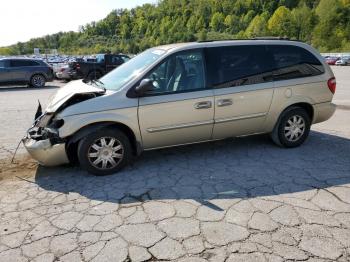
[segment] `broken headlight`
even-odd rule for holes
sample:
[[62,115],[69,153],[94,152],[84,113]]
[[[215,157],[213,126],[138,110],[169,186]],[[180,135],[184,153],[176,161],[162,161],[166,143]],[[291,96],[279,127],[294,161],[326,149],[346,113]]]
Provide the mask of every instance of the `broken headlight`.
[[49,125],[50,129],[51,128],[57,129],[63,126],[64,124],[64,120],[62,119],[53,119],[51,123]]
[[46,113],[44,114],[39,118],[35,124],[36,127],[46,127],[49,123],[51,119],[53,116],[53,114],[48,114]]

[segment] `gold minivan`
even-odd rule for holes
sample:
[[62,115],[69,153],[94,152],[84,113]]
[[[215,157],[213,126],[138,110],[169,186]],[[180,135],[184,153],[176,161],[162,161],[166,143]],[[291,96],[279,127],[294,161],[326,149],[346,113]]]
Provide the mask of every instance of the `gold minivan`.
[[272,39],[213,41],[175,44],[156,47],[145,51],[98,80],[87,81],[74,81],[59,89],[43,113],[38,109],[35,121],[23,141],[26,148],[33,158],[43,165],[50,166],[78,161],[82,168],[97,175],[103,175],[117,172],[129,162],[134,155],[139,155],[142,151],[240,136],[269,133],[276,144],[285,147],[295,147],[301,145],[308,136],[311,124],[328,120],[335,112],[335,105],[331,103],[336,86],[334,75],[319,53],[309,45],[295,41]]

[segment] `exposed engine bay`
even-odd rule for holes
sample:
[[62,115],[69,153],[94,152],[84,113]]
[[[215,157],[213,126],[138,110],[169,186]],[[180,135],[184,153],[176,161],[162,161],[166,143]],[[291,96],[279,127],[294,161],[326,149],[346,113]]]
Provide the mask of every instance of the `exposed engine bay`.
[[72,96],[66,101],[58,107],[57,111],[53,113],[51,112],[46,112],[42,113],[41,108],[40,101],[37,111],[35,115],[38,116],[34,121],[33,126],[29,129],[27,133],[27,137],[37,141],[49,139],[52,145],[59,143],[66,142],[61,137],[60,139],[58,129],[65,124],[63,119],[56,119],[55,116],[60,112],[66,108],[73,105],[96,97],[102,95],[102,93],[79,93],[81,94],[76,94]]
[[69,161],[66,149],[67,138],[61,138],[59,135],[59,128],[64,125],[64,119],[61,119],[58,114],[68,107],[96,97],[104,94],[104,92],[88,92],[84,93],[77,93],[66,96],[59,100],[51,102],[51,105],[54,105],[54,110],[47,110],[44,114],[39,101],[39,103],[34,122],[31,128],[27,132],[26,138],[21,139],[23,143],[30,155],[40,163],[49,166],[68,163]]

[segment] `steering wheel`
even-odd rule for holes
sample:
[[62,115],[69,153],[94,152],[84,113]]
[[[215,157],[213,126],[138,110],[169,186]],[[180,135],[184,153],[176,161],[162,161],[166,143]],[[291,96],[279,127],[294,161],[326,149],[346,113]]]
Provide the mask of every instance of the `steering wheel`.
[[150,77],[153,83],[153,84],[156,89],[160,89],[160,78],[156,72],[153,72]]

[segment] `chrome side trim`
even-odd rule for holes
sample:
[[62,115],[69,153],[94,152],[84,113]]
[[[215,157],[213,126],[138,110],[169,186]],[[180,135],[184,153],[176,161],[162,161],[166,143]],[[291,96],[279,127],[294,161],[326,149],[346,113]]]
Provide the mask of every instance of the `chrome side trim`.
[[268,114],[266,113],[259,113],[255,114],[229,118],[220,118],[222,119],[204,121],[187,123],[183,124],[175,125],[171,125],[159,127],[155,127],[149,128],[148,127],[147,132],[152,133],[177,129],[192,127],[205,125],[217,123],[222,123],[240,120],[255,118],[265,116]]
[[215,123],[214,122],[214,120],[210,120],[206,121],[194,122],[188,123],[175,125],[171,125],[159,127],[149,128],[148,127],[147,132],[152,133],[158,132],[171,130],[185,128],[199,126],[211,124]]
[[234,121],[241,120],[249,119],[254,118],[263,117],[261,116],[265,116],[268,114],[266,113],[258,113],[249,115],[242,116],[226,118],[223,118],[215,120],[215,123],[222,123]]

